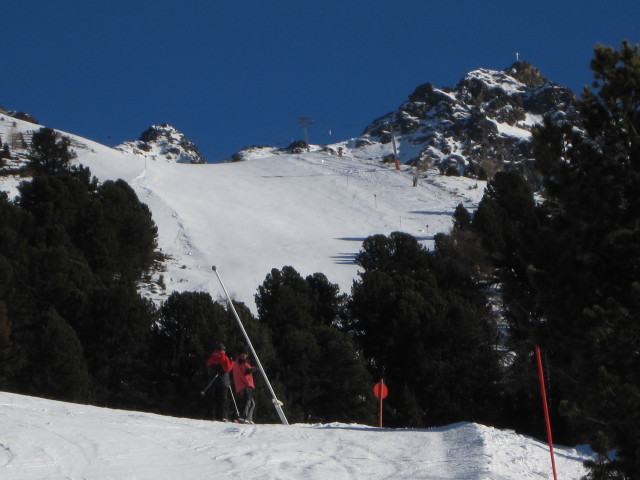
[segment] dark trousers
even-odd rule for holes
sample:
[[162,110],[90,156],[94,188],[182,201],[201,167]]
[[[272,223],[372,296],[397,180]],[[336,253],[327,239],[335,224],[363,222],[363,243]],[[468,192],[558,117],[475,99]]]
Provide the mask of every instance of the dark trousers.
[[228,394],[229,388],[227,387],[214,386],[212,389],[213,397],[213,416],[214,420],[222,421],[229,418],[228,408]]
[[253,397],[254,388],[248,387],[238,393],[239,398],[241,403],[240,413],[240,417],[245,420],[253,422],[253,415],[255,408],[256,403]]

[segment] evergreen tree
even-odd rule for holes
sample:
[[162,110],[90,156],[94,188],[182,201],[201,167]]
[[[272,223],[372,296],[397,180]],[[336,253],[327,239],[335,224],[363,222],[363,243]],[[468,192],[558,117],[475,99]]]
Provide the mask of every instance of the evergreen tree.
[[456,209],[453,215],[454,226],[453,231],[470,230],[472,221],[472,217],[468,210],[462,205],[464,204],[459,204]]
[[151,301],[141,297],[135,289],[135,285],[123,283],[95,289],[90,292],[87,313],[76,320],[75,328],[84,347],[89,370],[96,383],[97,401],[107,406],[121,408],[134,405],[141,409],[147,408],[155,399],[150,398],[151,366],[149,354],[151,333],[155,318],[155,309]]
[[273,374],[274,384],[281,385],[286,389],[283,398],[287,407],[287,417],[293,421],[350,421],[371,422],[375,409],[370,391],[372,384],[355,346],[346,334],[338,330],[343,314],[345,297],[339,295],[338,287],[328,282],[324,275],[316,274],[303,278],[292,267],[286,266],[281,270],[273,269],[259,288],[256,300],[260,322],[269,329],[276,354],[274,361],[269,366],[269,372]]
[[640,265],[640,99],[640,57],[638,47],[623,43],[620,50],[597,45],[591,65],[594,75],[593,88],[586,88],[579,106],[585,121],[580,126],[586,135],[582,139],[577,130],[546,123],[535,135],[536,154],[549,194],[548,205],[553,214],[552,221],[559,240],[570,243],[572,247],[555,261],[570,268],[562,271],[554,283],[564,292],[574,292],[568,302],[542,286],[553,274],[548,265],[541,265],[539,283],[547,321],[543,333],[566,373],[576,381],[565,386],[565,407],[581,431],[587,431],[591,438],[605,438],[599,445],[618,449],[617,458],[599,472],[593,472],[593,478],[640,478],[640,323],[638,269]]
[[22,377],[18,373],[27,361],[25,352],[20,341],[27,330],[20,314],[23,310],[32,308],[33,299],[28,289],[28,270],[27,266],[30,255],[30,249],[25,234],[33,227],[33,220],[31,216],[8,200],[6,194],[0,194],[0,302],[5,308],[2,314],[3,346],[0,358],[0,388],[15,391]]
[[61,136],[51,128],[44,127],[34,133],[29,151],[29,157],[32,165],[38,173],[49,174],[61,173],[69,170],[71,160],[77,155],[69,148],[71,143],[68,137]]
[[91,381],[80,340],[71,326],[53,310],[49,310],[43,317],[36,342],[28,347],[33,357],[29,371],[33,392],[45,396],[62,400],[85,402],[90,399]]
[[[590,473],[592,479],[640,479],[640,309],[638,270],[640,266],[640,59],[637,47],[624,43],[620,50],[597,45],[591,67],[595,75],[592,88],[586,88],[579,106],[583,120],[578,124],[557,123],[548,118],[534,130],[533,144],[537,167],[542,174],[545,200],[537,205],[530,194],[518,186],[518,180],[496,175],[473,220],[473,226],[499,270],[513,350],[518,354],[508,369],[507,385],[512,404],[523,413],[531,411],[533,399],[525,391],[534,383],[531,351],[537,342],[542,348],[550,375],[549,392],[556,436],[559,441],[578,442],[590,438],[601,455]],[[608,449],[617,449],[615,461],[607,458]]]
[[[16,204],[0,197],[0,305],[7,306],[0,316],[1,346],[0,387],[15,391],[130,408],[147,408],[151,403],[151,381],[148,352],[151,329],[155,319],[153,306],[137,294],[135,282],[152,261],[156,232],[148,209],[140,204],[132,190],[123,182],[107,182],[99,188],[86,168],[71,168],[63,161],[65,142],[55,141],[56,136],[42,131],[32,152],[40,152],[43,166],[31,182],[23,182],[19,188],[20,194]],[[58,160],[46,157],[57,153]]]
[[[7,313],[6,303],[0,299],[0,365],[4,365],[8,362],[11,343],[11,333],[12,325]],[[4,368],[0,367],[0,385],[7,385],[8,381],[7,377],[7,373]]]
[[19,196],[17,200],[18,205],[33,215],[37,226],[34,230],[34,241],[45,244],[58,241],[55,229],[64,230],[67,237],[70,237],[69,233],[80,229],[84,226],[80,223],[82,213],[87,207],[90,201],[90,195],[86,187],[69,173],[54,175],[41,175],[36,177],[29,182],[22,182],[19,187]]
[[114,182],[108,181],[102,184],[98,189],[96,194],[101,206],[100,223],[96,224],[92,232],[93,236],[84,241],[91,240],[95,250],[91,253],[101,253],[105,251],[111,261],[108,270],[112,275],[132,281],[136,280],[147,270],[152,266],[154,259],[154,252],[157,246],[157,228],[154,223],[149,208],[138,199],[134,191],[125,181],[120,179]]
[[495,330],[485,297],[470,276],[468,268],[446,265],[444,252],[432,254],[419,244],[415,238],[407,234],[395,232],[388,237],[377,235],[366,239],[357,260],[365,269],[359,281],[355,282],[352,291],[350,328],[362,350],[375,379],[383,376],[393,394],[389,396],[387,403],[397,413],[387,417],[389,424],[397,426],[421,426],[441,424],[463,420],[488,420],[491,403],[496,400],[494,387],[498,372],[498,358],[494,351]]

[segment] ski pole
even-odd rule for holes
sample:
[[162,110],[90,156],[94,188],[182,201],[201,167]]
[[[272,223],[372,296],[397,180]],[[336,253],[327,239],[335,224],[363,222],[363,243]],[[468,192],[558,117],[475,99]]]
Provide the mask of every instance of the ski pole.
[[239,326],[256,361],[257,366],[263,377],[272,397],[272,402],[280,419],[282,424],[289,425],[288,421],[282,408],[283,403],[278,399],[272,387],[256,353],[245,329],[229,295],[216,267],[212,265],[212,269],[216,275],[223,290],[228,300],[228,304],[236,319]]
[[229,389],[233,403],[238,417],[239,419],[240,415],[236,401],[235,397],[232,390],[231,385],[229,385]]
[[220,374],[216,374],[213,378],[208,384],[201,392],[201,395],[204,396],[206,392],[212,385],[219,375]]

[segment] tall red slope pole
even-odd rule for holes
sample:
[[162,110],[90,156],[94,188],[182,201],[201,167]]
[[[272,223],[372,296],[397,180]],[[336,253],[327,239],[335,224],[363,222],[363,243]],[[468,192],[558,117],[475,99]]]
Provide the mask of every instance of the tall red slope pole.
[[547,399],[541,354],[539,346],[535,346],[535,350],[538,367],[542,400],[545,418],[547,435],[551,459],[553,475],[554,480],[557,480],[557,476],[554,453],[552,435]]
[[[382,428],[383,424],[383,397],[381,393],[379,400],[379,428]],[[382,382],[384,381],[382,380],[381,379],[381,384],[384,385]]]

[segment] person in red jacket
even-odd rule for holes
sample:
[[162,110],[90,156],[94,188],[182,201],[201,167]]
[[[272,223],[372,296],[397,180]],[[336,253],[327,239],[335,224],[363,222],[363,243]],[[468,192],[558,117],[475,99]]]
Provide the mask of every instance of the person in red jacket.
[[248,352],[246,348],[239,348],[237,358],[233,365],[233,380],[236,394],[240,404],[240,414],[239,421],[246,423],[253,423],[253,416],[255,408],[255,402],[253,395],[255,388],[253,374],[257,372],[257,368],[251,366],[248,361]]
[[218,343],[206,363],[213,394],[213,416],[214,420],[223,421],[229,421],[228,407],[228,395],[230,384],[229,372],[233,369],[233,362],[225,353],[225,347],[223,343]]

